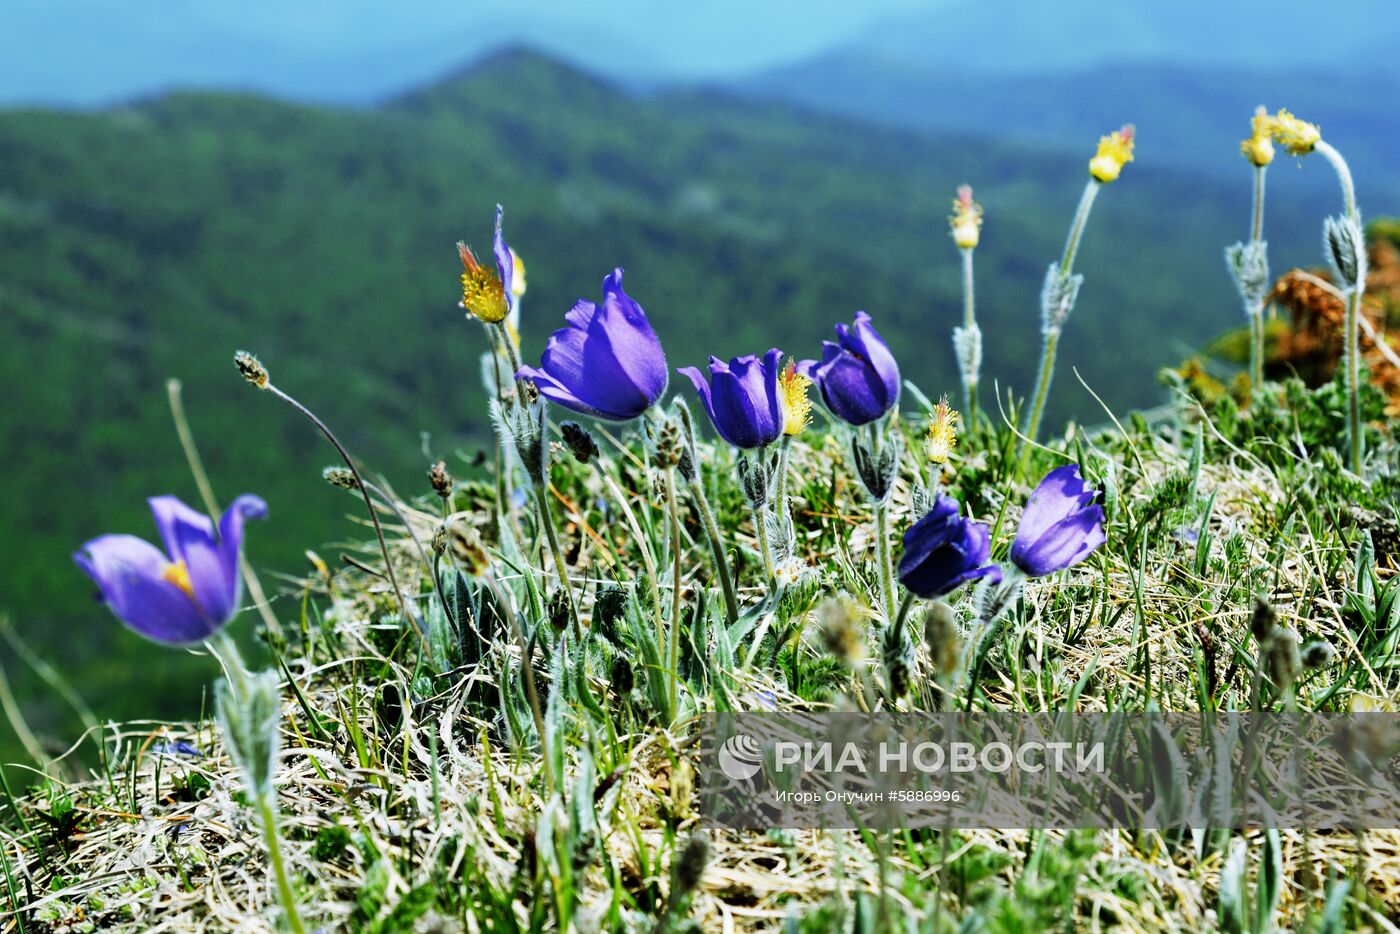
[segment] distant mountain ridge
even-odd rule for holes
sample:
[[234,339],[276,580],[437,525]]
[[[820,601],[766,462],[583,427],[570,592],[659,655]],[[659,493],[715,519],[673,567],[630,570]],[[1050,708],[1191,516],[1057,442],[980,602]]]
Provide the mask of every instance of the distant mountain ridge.
[[[1400,76],[1234,70],[1162,64],[1112,65],[1085,71],[1027,76],[978,74],[880,59],[852,51],[747,79],[735,89],[758,98],[775,99],[929,133],[964,133],[1074,151],[1089,151],[1099,135],[1129,121],[1139,126],[1138,164],[1172,166],[1229,178],[1241,173],[1238,142],[1248,133],[1249,118],[1257,104],[1285,108],[1321,124],[1324,134],[1348,156],[1363,193],[1388,200],[1392,211],[1400,206],[1400,169],[1393,157],[1400,139],[1400,111],[1385,102],[1400,100]],[[1325,171],[1307,174],[1326,180]]]

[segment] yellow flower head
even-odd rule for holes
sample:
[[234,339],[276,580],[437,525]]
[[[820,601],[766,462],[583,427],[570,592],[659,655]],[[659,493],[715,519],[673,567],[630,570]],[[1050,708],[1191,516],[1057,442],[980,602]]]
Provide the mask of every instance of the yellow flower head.
[[963,185],[957,189],[957,196],[953,203],[953,213],[949,218],[952,238],[960,249],[973,249],[978,245],[983,212],[982,207],[973,201],[971,186]]
[[946,464],[956,444],[956,431],[959,418],[959,413],[951,408],[945,395],[938,403],[932,415],[925,441],[925,451],[930,462],[938,464]]
[[1274,121],[1264,106],[1260,105],[1257,109],[1251,123],[1252,132],[1250,137],[1242,141],[1240,145],[1242,154],[1255,166],[1262,167],[1269,165],[1275,156],[1275,148],[1273,143]]
[[1094,179],[1105,184],[1116,180],[1125,164],[1132,161],[1135,135],[1135,127],[1131,124],[1126,124],[1119,130],[1100,138],[1096,155],[1089,161],[1089,172]]
[[1280,109],[1272,119],[1272,131],[1273,139],[1292,155],[1301,156],[1312,152],[1321,139],[1320,128],[1316,125],[1297,118],[1285,109]]
[[799,435],[810,422],[812,405],[806,393],[812,384],[812,380],[798,370],[794,361],[790,359],[779,378],[779,394],[784,421],[783,430],[787,436]]
[[525,294],[527,286],[526,281],[526,268],[523,260],[515,250],[511,247],[510,252],[512,259],[512,273],[511,292],[514,297],[519,298]]
[[461,277],[463,294],[462,305],[470,313],[485,323],[494,324],[503,321],[509,313],[509,303],[499,275],[496,271],[480,263],[466,243],[460,242],[456,245],[465,270]]

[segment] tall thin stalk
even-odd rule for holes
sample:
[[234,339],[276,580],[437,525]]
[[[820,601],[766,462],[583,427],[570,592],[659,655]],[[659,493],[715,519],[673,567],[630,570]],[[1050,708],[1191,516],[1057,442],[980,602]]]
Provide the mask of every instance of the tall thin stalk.
[[373,526],[384,563],[388,581],[404,616],[423,644],[427,644],[426,636],[399,585],[380,522],[363,477],[353,459],[332,431],[315,413],[272,383],[265,369],[253,357],[241,353],[235,358],[240,369],[251,383],[279,398],[308,419],[335,449],[353,476]]
[[[1034,397],[1024,427],[1023,452],[1019,469],[1023,474],[1029,462],[1031,450],[1037,436],[1053,375],[1058,342],[1063,319],[1057,319],[1047,312],[1042,323],[1044,341]],[[1083,191],[1068,234],[1058,272],[1061,287],[1069,287],[1074,261],[1093,205],[1102,183],[1091,177]],[[1067,315],[1068,307],[1062,313]]]
[[[964,248],[960,250],[962,258],[964,305],[964,327],[969,334],[977,329],[975,308],[974,248]],[[979,374],[970,366],[964,374],[965,405],[971,430],[975,433],[978,428],[978,388]]]
[[[1345,373],[1348,396],[1347,424],[1348,430],[1349,466],[1354,473],[1361,474],[1364,455],[1364,438],[1360,407],[1360,351],[1359,340],[1361,303],[1365,285],[1365,246],[1364,235],[1356,246],[1359,254],[1356,259],[1359,272],[1354,282],[1348,284],[1345,320]],[[1337,175],[1342,189],[1346,218],[1360,234],[1361,222],[1353,178],[1346,162],[1338,150],[1325,141],[1318,141],[1315,149],[1329,161]]]
[[570,620],[571,633],[576,641],[582,638],[582,630],[579,613],[573,596],[562,549],[560,545],[548,504],[546,484],[535,484],[535,495],[539,520],[545,532],[548,545],[565,598]]
[[[1246,310],[1250,318],[1251,328],[1251,344],[1250,365],[1251,385],[1256,388],[1262,385],[1264,378],[1265,344],[1264,303],[1262,297],[1250,302]],[[1253,190],[1253,205],[1250,244],[1255,249],[1262,249],[1263,222],[1265,198],[1266,165],[1255,166],[1255,174]]]
[[664,482],[670,522],[670,536],[672,541],[673,563],[672,598],[669,646],[666,654],[670,686],[670,699],[672,712],[678,710],[679,648],[680,615],[681,611],[681,583],[682,563],[681,530],[674,467],[664,471]]

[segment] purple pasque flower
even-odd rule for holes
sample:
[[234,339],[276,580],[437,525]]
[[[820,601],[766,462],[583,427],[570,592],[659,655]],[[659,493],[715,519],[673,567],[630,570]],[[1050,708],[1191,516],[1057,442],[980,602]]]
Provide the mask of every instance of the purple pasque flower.
[[996,565],[987,563],[990,552],[990,530],[986,524],[960,517],[958,501],[945,495],[938,495],[930,511],[907,530],[903,537],[903,553],[899,561],[898,576],[904,587],[918,596],[928,598],[943,596],[972,580],[985,577],[995,584],[1002,579],[1001,569]]
[[900,374],[897,363],[865,311],[857,311],[853,325],[836,324],[837,342],[823,341],[823,358],[819,361],[804,361],[799,366],[817,385],[826,407],[844,422],[856,426],[873,422],[891,410],[899,400]]
[[668,368],[662,347],[643,310],[623,289],[623,269],[617,268],[603,280],[603,305],[580,299],[566,315],[567,326],[552,333],[538,367],[521,366],[515,377],[531,379],[544,397],[575,412],[607,420],[624,421],[638,417],[661,398],[668,386]]
[[736,357],[726,363],[715,357],[710,357],[708,383],[699,368],[689,367],[676,370],[691,380],[717,432],[730,444],[741,449],[759,449],[778,439],[783,433],[785,421],[779,390],[779,381],[783,352],[774,347],[760,359],[752,355]]
[[236,614],[241,592],[239,564],[245,519],[266,517],[266,503],[257,496],[246,494],[237,498],[221,517],[217,532],[211,519],[172,496],[158,496],[148,500],[166,552],[133,535],[107,534],[89,541],[72,557],[99,587],[103,599],[123,623],[146,638],[173,645],[196,643],[209,638]]
[[1078,464],[1068,464],[1052,471],[1043,478],[1028,500],[1010,554],[1011,560],[1029,577],[1042,577],[1073,566],[1081,562],[1106,541],[1103,525],[1104,515],[1098,502],[1101,492],[1086,485]]

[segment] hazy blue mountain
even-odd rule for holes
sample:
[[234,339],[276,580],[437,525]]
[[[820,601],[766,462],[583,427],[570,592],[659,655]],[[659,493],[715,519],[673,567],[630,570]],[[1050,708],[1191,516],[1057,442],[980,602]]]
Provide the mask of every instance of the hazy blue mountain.
[[1112,3],[1101,0],[1055,0],[1046,3],[1023,0],[965,0],[908,16],[892,18],[835,51],[942,72],[1031,75],[1084,70],[1100,65],[1151,62],[1209,68],[1318,71],[1365,73],[1378,70],[1400,73],[1394,50],[1400,42],[1400,19],[1391,0],[1337,0],[1326,4],[1286,3],[1275,0],[1184,0]]
[[[1319,123],[1328,139],[1348,156],[1363,192],[1386,202],[1373,207],[1394,211],[1400,196],[1400,169],[1394,157],[1400,142],[1400,111],[1387,103],[1400,99],[1400,76],[1229,70],[1217,68],[1143,64],[1108,66],[1088,71],[1027,76],[996,76],[952,72],[849,52],[748,79],[737,88],[742,92],[933,133],[967,133],[1090,154],[1098,135],[1129,121],[1139,129],[1138,166],[1174,166],[1226,177],[1244,177],[1248,170],[1239,155],[1238,142],[1248,131],[1248,119],[1257,105],[1284,106]],[[1330,172],[1317,159],[1300,174],[1321,184],[1331,184]],[[1281,157],[1272,176],[1293,172],[1292,159]]]

